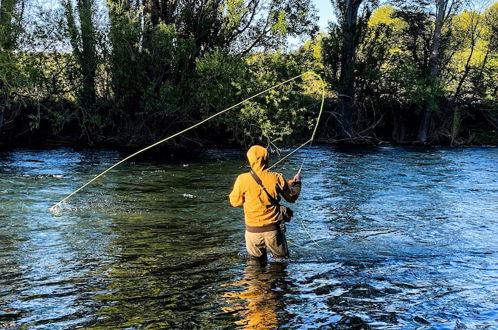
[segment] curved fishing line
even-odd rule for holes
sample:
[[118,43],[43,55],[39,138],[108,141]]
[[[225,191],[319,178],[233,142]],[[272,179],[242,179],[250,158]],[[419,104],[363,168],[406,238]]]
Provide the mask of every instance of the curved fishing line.
[[[268,168],[270,169],[274,167],[293,154],[299,150],[307,145],[311,146],[315,137],[319,124],[323,112],[325,97],[325,84],[321,76],[311,71],[309,71],[304,74],[310,74],[318,78],[322,86],[321,104],[317,120],[310,139],[296,148],[292,151],[280,159],[275,163]],[[302,219],[300,219],[301,226],[306,233],[310,239],[316,246],[320,246],[316,240],[313,237],[310,232],[306,227]],[[301,171],[304,164],[308,157],[306,154],[301,164],[298,171],[299,172]]]
[[[231,110],[244,103],[281,86],[297,79],[307,74],[311,74],[319,78],[322,83],[323,90],[324,86],[323,81],[319,75],[311,71],[306,72],[286,80],[268,88],[241,101],[225,109],[220,111],[193,125],[174,134],[148,146],[130,155],[116,163],[97,175],[93,178],[58,202],[49,208],[50,211],[55,212],[60,205],[90,184],[114,168],[135,156],[156,146],[195,128],[212,119],[222,114]],[[286,156],[272,166],[274,166],[289,156]],[[323,103],[324,95],[322,95],[322,109],[323,107]],[[316,126],[315,128],[312,137],[316,131]]]
[[[299,150],[309,144],[311,146],[316,134],[319,124],[323,112],[325,97],[325,84],[321,76],[312,71],[308,71],[302,75],[310,74],[316,77],[320,81],[322,88],[321,99],[321,103],[319,113],[310,139],[296,148],[292,151],[280,159],[267,169],[270,169],[274,167]],[[304,164],[307,159],[307,155],[306,155],[302,162],[299,170],[301,170]]]

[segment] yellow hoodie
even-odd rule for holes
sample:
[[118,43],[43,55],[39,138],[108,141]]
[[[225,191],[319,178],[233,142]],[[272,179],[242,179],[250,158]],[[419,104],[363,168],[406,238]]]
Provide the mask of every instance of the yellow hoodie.
[[[258,227],[277,222],[277,207],[271,203],[267,194],[258,184],[251,175],[250,173],[245,173],[238,176],[236,180],[232,191],[229,196],[231,205],[235,207],[244,207],[245,225]],[[266,189],[278,202],[281,194],[287,202],[296,202],[300,192],[300,183],[293,183],[289,186],[282,174],[268,171],[268,154],[266,148],[256,145],[250,148],[247,153],[247,157],[252,170],[258,175]]]

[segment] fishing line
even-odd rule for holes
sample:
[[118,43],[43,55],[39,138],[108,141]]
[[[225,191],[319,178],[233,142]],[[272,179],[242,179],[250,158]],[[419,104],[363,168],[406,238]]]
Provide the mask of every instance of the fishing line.
[[182,134],[199,126],[208,121],[241,105],[261,95],[306,75],[311,75],[318,78],[322,86],[322,101],[316,125],[312,135],[312,138],[292,152],[287,155],[271,166],[274,167],[292,154],[312,141],[315,135],[322,112],[324,103],[325,89],[325,85],[320,75],[319,75],[312,71],[308,71],[286,80],[268,88],[241,101],[204,119],[197,123],[174,134],[148,146],[130,155],[116,163],[100,173],[80,187],[49,208],[50,212],[58,212],[62,203],[63,203],[90,184],[114,168],[133,157],[158,145]]
[[[317,74],[311,71],[307,72],[307,73],[311,74],[317,78],[318,78],[322,86],[321,103],[319,113],[310,139],[299,146],[285,156],[280,159],[275,163],[268,168],[270,169],[274,167],[293,154],[302,148],[309,144],[309,148],[311,146],[315,137],[323,110],[324,106],[325,94],[325,84],[320,75]],[[311,240],[316,246],[320,246],[316,240],[313,237],[310,232],[306,227],[302,219],[299,219],[300,223],[302,227]],[[307,152],[304,157],[298,170],[298,173],[300,173],[304,165],[304,164],[308,157]]]
[[[315,137],[319,124],[323,111],[324,106],[325,94],[325,84],[321,76],[312,71],[307,72],[302,75],[310,74],[318,78],[322,86],[321,101],[319,113],[310,139],[299,146],[285,156],[280,159],[275,163],[267,169],[271,169],[293,154],[302,148],[309,144],[311,145]],[[299,168],[299,172],[301,170],[304,164],[307,159],[307,155],[306,155],[302,162]]]

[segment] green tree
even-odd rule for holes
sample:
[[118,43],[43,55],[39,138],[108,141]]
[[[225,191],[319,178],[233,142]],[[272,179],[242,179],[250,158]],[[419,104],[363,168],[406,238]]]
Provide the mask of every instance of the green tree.
[[[353,124],[357,109],[355,98],[356,94],[355,89],[355,70],[357,51],[357,47],[364,37],[368,20],[375,2],[371,2],[360,0],[336,0],[332,2],[336,9],[339,24],[331,27],[331,38],[325,39],[325,41],[328,45],[323,49],[326,51],[339,51],[340,57],[326,54],[324,58],[330,60],[329,65],[334,66],[339,68],[339,75],[337,83],[337,89],[339,101],[338,105],[335,132],[336,138],[340,140],[347,140],[355,137],[356,133],[354,131]],[[360,8],[363,8],[360,16],[359,14]]]
[[[293,0],[277,1],[241,0],[165,1],[152,1],[136,2],[109,0],[111,54],[111,73],[116,109],[113,114],[127,117],[135,128],[138,121],[145,131],[135,130],[132,135],[142,135],[148,140],[158,139],[154,132],[164,134],[164,130],[148,128],[161,125],[169,130],[184,126],[186,122],[199,119],[209,112],[220,108],[227,103],[215,103],[211,100],[199,100],[198,95],[211,95],[211,85],[198,85],[205,78],[200,76],[206,71],[203,62],[217,65],[215,59],[225,58],[230,64],[234,56],[241,61],[252,52],[277,50],[284,45],[287,37],[306,33],[313,34],[316,29],[311,2]],[[216,75],[225,74],[224,83],[241,80],[241,71],[225,70]]]
[[[96,85],[97,57],[95,35],[95,29],[93,21],[94,4],[93,0],[77,0],[76,11],[71,0],[64,0],[63,4],[65,9],[65,13],[67,25],[67,31],[74,56],[79,64],[81,86],[79,93],[79,104],[80,108],[83,133],[86,135],[89,142],[94,140],[93,136],[101,123],[100,115],[96,111]],[[77,19],[74,15],[77,14]]]
[[18,34],[19,25],[14,21],[16,18],[16,6],[21,2],[18,0],[1,0],[0,5],[0,47],[4,50],[11,50],[15,48],[16,44],[16,37]]
[[[427,96],[422,105],[420,115],[420,121],[417,138],[420,143],[426,143],[430,134],[431,122],[432,116],[440,110],[439,101],[438,97],[441,95],[441,81],[440,77],[442,58],[444,54],[442,43],[448,38],[451,33],[451,29],[446,29],[447,34],[444,33],[444,27],[458,10],[461,4],[461,0],[440,0],[424,1],[414,0],[409,2],[403,1],[397,3],[400,4],[400,18],[411,18],[405,21],[414,27],[419,26],[427,37],[429,31],[430,38],[426,38],[424,48],[425,52],[423,60],[424,62],[424,67],[421,71],[421,76],[425,83],[425,87],[427,91]],[[430,26],[426,23],[420,25],[412,19],[417,17],[425,19],[430,18]]]
[[17,0],[1,0],[0,3],[0,84],[0,133],[4,123],[5,113],[9,103],[10,94],[12,86],[15,86],[16,77],[12,73],[17,70],[17,64],[15,60],[15,55],[13,52],[16,46],[18,37],[21,31],[20,22],[20,14],[16,8],[23,1]]

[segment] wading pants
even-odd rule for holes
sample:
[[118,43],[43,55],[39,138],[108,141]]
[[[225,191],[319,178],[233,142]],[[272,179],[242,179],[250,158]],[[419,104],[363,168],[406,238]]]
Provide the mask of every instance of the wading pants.
[[275,230],[266,232],[258,233],[248,232],[246,229],[245,234],[246,247],[250,258],[257,259],[261,261],[266,261],[267,257],[267,249],[270,250],[274,259],[280,259],[288,257],[288,249],[285,234],[279,230]]

